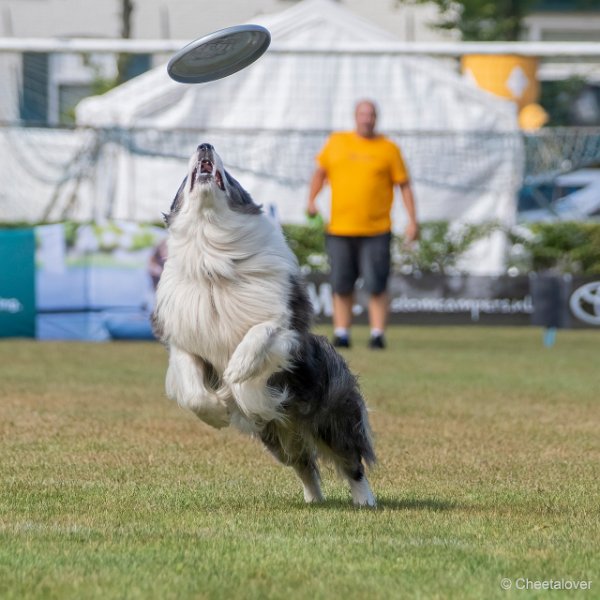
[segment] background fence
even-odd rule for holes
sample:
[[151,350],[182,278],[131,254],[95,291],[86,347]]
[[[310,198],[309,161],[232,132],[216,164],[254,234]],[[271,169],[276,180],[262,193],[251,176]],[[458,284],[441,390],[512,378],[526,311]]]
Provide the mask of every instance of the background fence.
[[[115,83],[117,58],[127,50],[128,75],[133,76],[162,63],[183,41],[86,40],[0,40],[0,122],[0,221],[39,221],[68,219],[118,218],[157,221],[185,171],[187,158],[199,141],[208,138],[221,150],[233,172],[273,186],[288,188],[301,206],[316,155],[329,130],[300,128],[291,120],[286,128],[253,127],[242,130],[226,125],[227,115],[237,101],[234,94],[216,99],[222,120],[209,128],[190,125],[183,127],[76,127],[74,123],[76,102],[90,94],[106,91]],[[366,77],[373,60],[391,65],[403,60],[425,61],[416,66],[443,70],[453,77],[460,71],[460,56],[509,52],[539,57],[540,101],[549,116],[549,126],[535,131],[477,129],[486,115],[475,115],[469,124],[467,113],[458,129],[442,125],[428,130],[422,122],[407,126],[404,115],[408,108],[394,101],[394,86],[383,80],[373,93],[386,108],[381,121],[387,134],[400,144],[406,155],[415,184],[437,191],[454,190],[458,210],[461,196],[483,194],[509,188],[530,187],[523,208],[548,205],[557,196],[551,185],[557,175],[600,164],[600,44],[387,44],[378,48],[337,48],[334,52],[316,48],[271,48],[267,56],[287,61],[299,56],[307,58],[283,87],[263,90],[264,104],[276,105],[282,95],[309,105],[319,94],[319,81],[326,77],[336,77],[334,57],[347,57],[344,68],[357,69]],[[153,175],[157,161],[166,166],[166,182],[159,198]],[[483,165],[493,159],[498,163],[498,177],[481,176]],[[330,109],[351,112],[352,97],[342,97]],[[281,219],[298,222],[302,211],[284,210]],[[114,161],[123,154],[141,159]],[[495,157],[517,157],[501,164]],[[427,97],[418,97],[413,102],[427,104]],[[448,198],[440,194],[440,204],[448,205]],[[465,113],[476,110],[465,105]]]
[[[79,229],[63,224],[39,229],[37,239],[37,335],[43,337],[84,337],[105,339],[108,326],[148,329],[149,292],[148,258],[161,237],[161,230],[138,224],[159,221],[185,173],[189,155],[200,141],[210,140],[245,186],[262,190],[256,200],[272,207],[283,222],[300,222],[315,157],[331,128],[310,126],[310,106],[328,110],[329,123],[351,122],[353,95],[366,86],[344,87],[343,81],[368,79],[371,68],[382,68],[383,75],[401,72],[401,82],[378,77],[368,92],[382,104],[382,129],[403,148],[416,189],[421,212],[450,220],[458,214],[480,222],[499,215],[510,220],[519,196],[521,209],[551,207],[561,194],[573,191],[557,184],[557,177],[600,165],[600,44],[510,45],[450,44],[427,47],[401,44],[369,49],[272,48],[257,65],[267,73],[252,84],[233,78],[224,81],[222,93],[186,100],[174,87],[158,98],[152,93],[165,74],[144,74],[145,85],[118,92],[109,110],[118,110],[121,101],[140,100],[142,119],[109,123],[107,105],[98,104],[99,124],[76,124],[76,105],[81,99],[110,89],[115,84],[117,56],[128,50],[130,77],[162,63],[183,42],[65,41],[2,40],[0,48],[0,178],[0,222],[95,222]],[[394,282],[394,318],[400,322],[507,322],[507,314],[521,324],[529,323],[535,308],[529,277],[479,278],[455,274],[434,282],[413,273]],[[549,118],[546,128],[521,130],[510,104],[479,90],[459,76],[461,55],[509,51],[539,57],[538,72],[542,88],[538,99]],[[581,312],[598,319],[597,288],[580,287],[596,283],[572,280],[570,291],[584,289]],[[106,291],[129,288],[105,283],[121,276],[131,287],[131,297],[116,300],[102,296]],[[327,284],[319,279],[312,290],[315,303],[327,317]],[[168,124],[169,108],[188,102],[190,118]],[[297,104],[308,107],[302,122],[284,108]],[[333,103],[324,94],[322,83],[331,80],[337,85]],[[82,293],[67,306],[63,292],[65,287]],[[21,314],[5,302],[1,311],[6,318]],[[281,75],[276,88],[270,83],[277,66]],[[241,106],[241,119],[233,123],[229,116]],[[277,128],[265,119],[278,111]],[[600,208],[587,214],[581,218],[597,218]],[[159,125],[152,125],[154,115],[163,114]],[[207,112],[212,115],[209,124],[201,121]],[[287,204],[275,202],[287,193]],[[443,104],[428,105],[434,96]],[[435,122],[436,110],[445,117]],[[50,248],[44,261],[39,254]]]
[[[212,130],[160,131],[149,129],[42,127],[24,127],[18,124],[0,125],[0,222],[37,222],[119,217],[151,222],[160,220],[160,213],[168,208],[172,194],[185,174],[188,157],[199,142],[208,139],[224,154],[228,167],[241,177],[249,175],[288,187],[296,193],[301,203],[314,165],[314,158],[329,132],[323,131],[234,131]],[[430,132],[387,132],[404,150],[414,183],[454,191],[458,194],[492,192],[498,181],[468,176],[480,172],[479,167],[489,160],[490,152],[504,156],[508,154],[523,156],[523,184],[543,191],[530,198],[524,208],[548,205],[553,198],[552,182],[560,174],[598,165],[600,161],[600,128],[546,128],[528,133]],[[148,204],[148,188],[152,188],[152,166],[154,160],[172,166],[172,174],[163,193]],[[129,155],[144,159],[146,166],[139,165],[121,172],[107,166],[107,158],[124,150]],[[128,204],[124,212],[116,215],[114,192],[119,176],[126,179]],[[502,176],[509,187],[521,178],[521,172],[512,170],[510,166]],[[277,154],[277,161],[266,163],[263,157]],[[245,149],[251,140],[254,150],[250,155]],[[453,156],[452,162],[440,160],[445,156]]]

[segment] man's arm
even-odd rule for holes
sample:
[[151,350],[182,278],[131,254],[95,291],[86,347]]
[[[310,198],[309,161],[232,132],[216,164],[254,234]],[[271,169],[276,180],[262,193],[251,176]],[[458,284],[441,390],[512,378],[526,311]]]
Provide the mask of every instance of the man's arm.
[[411,186],[409,181],[400,184],[400,188],[404,205],[408,216],[408,223],[405,232],[405,238],[407,242],[412,242],[418,239],[419,235],[419,228],[416,217],[416,209],[414,197]]
[[313,174],[310,184],[309,191],[309,196],[307,206],[307,212],[309,216],[314,216],[319,213],[316,203],[316,199],[319,193],[322,189],[326,181],[327,177],[326,171],[321,167],[317,167]]

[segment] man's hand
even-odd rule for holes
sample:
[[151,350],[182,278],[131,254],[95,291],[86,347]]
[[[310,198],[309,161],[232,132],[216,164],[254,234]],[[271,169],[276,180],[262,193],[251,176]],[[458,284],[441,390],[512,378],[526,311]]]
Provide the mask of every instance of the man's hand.
[[307,215],[311,218],[312,218],[318,215],[319,213],[318,207],[316,206],[316,202],[313,200],[309,200],[306,211]]
[[411,243],[419,239],[419,227],[417,221],[410,221],[407,226],[405,230],[404,238],[406,243]]
[[417,222],[416,213],[415,202],[411,186],[409,180],[400,185],[400,189],[408,218],[408,224],[405,231],[404,240],[407,245],[415,241],[419,238],[419,227]]
[[322,167],[317,167],[311,179],[309,191],[309,195],[306,212],[310,219],[320,214],[316,204],[316,198],[326,182],[327,176],[326,172]]

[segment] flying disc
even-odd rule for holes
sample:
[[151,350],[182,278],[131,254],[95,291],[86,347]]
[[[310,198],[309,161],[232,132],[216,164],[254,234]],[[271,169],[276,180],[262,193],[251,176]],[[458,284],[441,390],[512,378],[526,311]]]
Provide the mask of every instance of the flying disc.
[[270,32],[262,26],[251,24],[230,27],[220,30],[198,39],[185,46],[172,57],[168,63],[167,70],[170,77],[176,81],[183,83],[203,83],[219,79],[230,75],[248,66],[259,58],[267,49],[271,40]]

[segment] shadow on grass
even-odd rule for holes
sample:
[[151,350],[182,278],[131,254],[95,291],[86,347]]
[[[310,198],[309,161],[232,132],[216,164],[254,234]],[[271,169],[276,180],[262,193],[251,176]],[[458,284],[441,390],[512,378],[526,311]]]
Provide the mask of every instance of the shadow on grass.
[[435,498],[391,498],[383,496],[378,498],[378,507],[387,510],[420,510],[435,511],[433,512],[458,510],[466,508],[465,506],[453,501]]
[[[431,511],[438,512],[467,509],[467,507],[456,502],[441,499],[431,498],[393,498],[382,496],[377,497],[377,506],[374,510],[399,511]],[[361,510],[371,510],[367,507],[355,507],[350,498],[346,499],[333,498],[317,504],[307,504],[303,502],[294,503],[295,507],[313,510],[346,510],[350,509]]]

